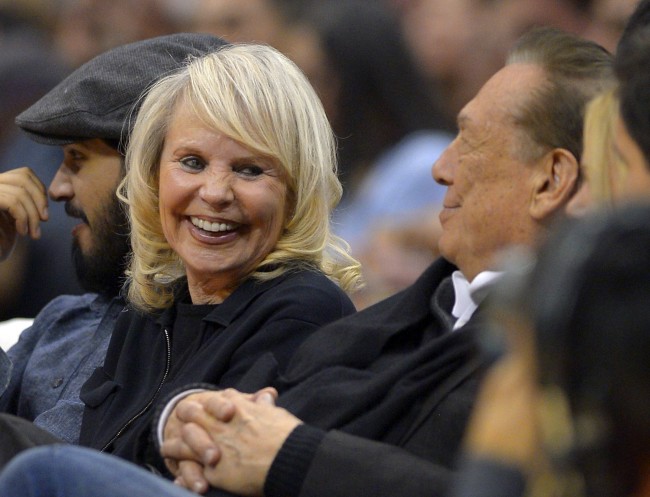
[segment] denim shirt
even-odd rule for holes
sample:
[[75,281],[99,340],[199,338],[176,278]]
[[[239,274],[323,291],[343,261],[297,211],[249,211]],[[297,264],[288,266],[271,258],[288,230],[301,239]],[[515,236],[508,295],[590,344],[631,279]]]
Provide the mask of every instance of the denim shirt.
[[36,317],[31,327],[23,331],[18,342],[6,353],[13,364],[8,388],[0,398],[0,411],[26,418],[69,443],[77,443],[80,429],[84,406],[79,397],[80,388],[96,368],[103,363],[110,338],[117,317],[125,305],[120,297],[112,298],[89,293],[79,296],[61,296],[51,301]]
[[12,367],[13,367],[11,361],[4,350],[0,349],[0,397],[8,385],[11,373]]

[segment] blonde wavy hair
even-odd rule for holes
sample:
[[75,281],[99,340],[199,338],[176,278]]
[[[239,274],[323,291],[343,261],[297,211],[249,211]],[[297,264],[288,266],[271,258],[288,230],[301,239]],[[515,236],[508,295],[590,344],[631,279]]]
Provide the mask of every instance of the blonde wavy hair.
[[614,151],[613,139],[614,135],[614,124],[619,114],[619,101],[616,87],[613,87],[598,95],[588,103],[585,114],[584,125],[584,147],[583,158],[587,149],[589,152],[590,162],[583,161],[582,166],[588,179],[592,198],[596,203],[611,207],[614,203],[614,197],[619,185],[624,181],[627,174],[627,167]]
[[290,60],[271,47],[261,45],[241,44],[227,46],[207,55],[190,59],[184,68],[156,83],[145,96],[135,122],[126,156],[127,173],[118,190],[118,195],[128,206],[131,229],[132,254],[127,273],[129,301],[137,308],[144,311],[160,310],[172,306],[175,282],[185,275],[183,263],[164,237],[159,214],[159,163],[168,126],[177,105],[187,105],[198,120],[241,144],[255,153],[275,161],[286,170],[289,213],[280,238],[272,251],[258,266],[251,276],[266,281],[296,268],[314,268],[322,271],[348,292],[360,286],[360,265],[349,253],[349,245],[330,231],[330,216],[342,195],[342,187],[336,175],[336,142],[320,100],[304,75]]

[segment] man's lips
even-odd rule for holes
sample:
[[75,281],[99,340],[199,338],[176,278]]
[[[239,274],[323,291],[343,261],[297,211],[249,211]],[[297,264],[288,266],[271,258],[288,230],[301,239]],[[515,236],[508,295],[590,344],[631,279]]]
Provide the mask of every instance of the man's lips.
[[72,236],[76,236],[79,232],[79,231],[88,226],[87,224],[82,222],[82,223],[77,224],[74,226],[73,227],[71,231]]
[[439,219],[441,223],[443,223],[453,215],[460,207],[461,206],[444,206],[443,204],[443,207],[440,212],[439,215]]

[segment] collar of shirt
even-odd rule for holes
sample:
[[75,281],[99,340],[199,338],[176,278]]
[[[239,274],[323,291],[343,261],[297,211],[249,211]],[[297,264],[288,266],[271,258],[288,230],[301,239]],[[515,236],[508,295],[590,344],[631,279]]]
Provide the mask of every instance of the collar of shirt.
[[502,272],[486,271],[479,273],[470,284],[461,272],[457,270],[452,273],[452,278],[455,294],[455,302],[452,311],[452,315],[457,319],[453,329],[456,330],[465,324],[471,317],[485,296],[487,287],[503,274]]

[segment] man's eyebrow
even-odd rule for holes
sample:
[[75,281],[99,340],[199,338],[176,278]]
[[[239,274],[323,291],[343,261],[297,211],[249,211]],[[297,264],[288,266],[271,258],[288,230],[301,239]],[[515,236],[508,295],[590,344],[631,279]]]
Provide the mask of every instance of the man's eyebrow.
[[91,149],[87,145],[82,142],[73,142],[71,143],[63,145],[64,149],[72,149],[74,150],[87,151]]

